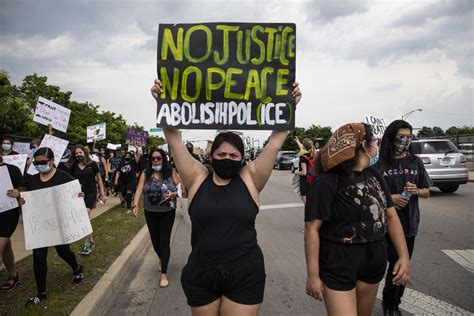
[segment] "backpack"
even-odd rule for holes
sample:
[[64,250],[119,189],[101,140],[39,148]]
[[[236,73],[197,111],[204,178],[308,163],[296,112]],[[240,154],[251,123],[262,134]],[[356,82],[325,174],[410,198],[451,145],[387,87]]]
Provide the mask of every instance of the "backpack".
[[307,184],[311,184],[313,180],[316,175],[315,165],[316,161],[316,158],[308,157],[307,158],[308,162],[307,169],[306,182]]

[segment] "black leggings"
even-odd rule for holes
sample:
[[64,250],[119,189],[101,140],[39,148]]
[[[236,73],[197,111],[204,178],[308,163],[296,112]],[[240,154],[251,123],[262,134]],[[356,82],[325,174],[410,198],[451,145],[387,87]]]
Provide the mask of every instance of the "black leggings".
[[[390,238],[387,233],[386,237],[387,243],[387,254],[389,265],[386,276],[385,281],[385,285],[383,291],[383,301],[384,305],[389,307],[394,308],[398,307],[401,302],[401,299],[404,294],[405,286],[401,285],[394,285],[392,281],[394,276],[393,273],[394,266],[396,262],[399,258],[394,246]],[[415,236],[411,237],[405,237],[409,254],[410,260],[414,249]]]
[[[37,287],[38,294],[45,293],[46,291],[47,264],[47,259],[48,247],[33,249],[33,263],[34,271]],[[73,272],[78,270],[79,266],[77,262],[75,254],[70,250],[70,245],[59,245],[54,247],[58,255],[67,263],[68,263],[73,270]]]
[[154,249],[161,261],[161,273],[167,273],[167,270],[170,257],[170,244],[171,234],[175,219],[175,210],[164,212],[154,212],[145,210],[145,216],[148,228],[152,243]]

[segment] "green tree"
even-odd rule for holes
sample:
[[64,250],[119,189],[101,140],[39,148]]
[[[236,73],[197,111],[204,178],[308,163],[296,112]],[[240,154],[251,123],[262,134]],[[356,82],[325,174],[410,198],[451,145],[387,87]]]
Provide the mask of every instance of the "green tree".
[[426,138],[434,136],[433,130],[429,127],[424,126],[418,131],[417,136],[420,138]]
[[160,145],[166,144],[166,140],[163,138],[159,136],[149,136],[147,139],[147,143],[146,145],[149,150],[151,150],[155,149]]
[[445,132],[440,127],[436,126],[432,128],[433,134],[435,136],[444,136],[445,134]]
[[451,127],[446,130],[446,134],[449,135],[454,135],[458,134],[458,128],[454,126]]

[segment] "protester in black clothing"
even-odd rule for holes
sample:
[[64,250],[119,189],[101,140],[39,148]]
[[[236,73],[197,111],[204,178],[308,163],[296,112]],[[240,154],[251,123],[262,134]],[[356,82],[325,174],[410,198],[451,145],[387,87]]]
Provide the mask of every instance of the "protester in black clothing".
[[131,152],[126,152],[122,161],[118,167],[115,180],[115,185],[119,187],[119,189],[127,204],[127,213],[131,213],[131,208],[133,196],[136,190],[137,181],[138,165]]
[[310,161],[314,153],[314,149],[312,140],[308,138],[304,138],[302,143],[304,152],[299,158],[299,171],[298,173],[300,177],[300,193],[303,203],[306,203],[306,198],[309,185],[307,182],[307,176],[310,169]]
[[2,156],[13,155],[18,155],[19,153],[13,150],[14,142],[12,138],[10,137],[4,137],[2,143],[2,148],[1,146],[2,151],[1,154]]
[[[382,174],[388,186],[404,231],[405,239],[408,246],[409,255],[411,259],[420,220],[419,198],[428,198],[430,194],[429,188],[431,182],[421,159],[411,152],[412,127],[408,122],[401,120],[396,120],[388,126],[382,139],[381,150],[381,156],[379,161],[377,167]],[[393,284],[393,270],[398,257],[393,245],[389,238],[387,238],[387,246],[389,266],[386,276],[382,302],[384,315],[401,315],[399,307],[406,286]]]
[[386,256],[385,233],[387,229],[399,257],[395,265],[393,283],[398,284],[406,284],[410,277],[408,252],[401,225],[393,205],[390,194],[381,174],[373,166],[378,158],[378,140],[374,138],[371,128],[366,124],[346,124],[338,129],[331,137],[319,153],[319,166],[317,174],[310,187],[305,208],[305,249],[307,265],[307,278],[306,293],[316,299],[324,300],[328,315],[371,315],[376,297],[379,282],[383,279],[386,266]]
[[[43,189],[67,183],[74,180],[70,174],[56,168],[54,164],[54,154],[52,150],[46,146],[37,150],[34,155],[34,159],[33,163],[39,172],[38,174],[32,176],[27,186],[28,191]],[[29,298],[26,303],[27,306],[40,304],[43,300],[47,299],[46,289],[47,267],[47,257],[48,247],[33,249],[33,265],[37,288],[37,295]],[[55,246],[56,252],[71,268],[73,272],[73,283],[79,283],[84,279],[83,272],[83,268],[77,261],[76,257],[68,244]],[[20,203],[24,204],[29,202],[20,198]],[[49,201],[52,205],[56,201]]]
[[169,281],[167,275],[167,271],[170,254],[170,244],[171,234],[175,218],[177,191],[181,181],[178,176],[174,171],[168,161],[166,153],[161,149],[156,149],[151,151],[147,166],[145,170],[140,176],[132,207],[135,218],[139,213],[138,204],[143,191],[144,195],[144,204],[145,216],[153,247],[160,260],[161,270],[160,282],[159,285],[163,288],[169,286]]
[[[210,174],[205,166],[194,158],[183,144],[179,129],[164,129],[165,136],[181,178],[188,192],[189,208],[192,225],[191,242],[192,250],[187,263],[182,272],[181,283],[193,314],[206,315],[233,314],[256,315],[263,300],[265,284],[265,271],[263,254],[257,243],[255,221],[259,208],[259,194],[263,189],[271,174],[277,154],[288,135],[288,131],[273,130],[266,146],[258,158],[243,168],[244,145],[241,137],[231,132],[222,133],[216,136],[211,149],[211,162],[214,172]],[[160,81],[156,79],[151,91],[156,100],[163,89]],[[297,104],[302,96],[296,82],[292,94]]]
[[[97,162],[92,161],[90,156],[87,153],[86,148],[82,145],[76,145],[73,149],[69,160],[67,166],[70,170],[72,176],[79,180],[84,196],[85,204],[90,218],[91,212],[95,206],[97,199],[97,189],[99,188],[100,196],[99,194],[99,199],[104,204],[107,198]],[[91,234],[84,238],[84,245],[81,254],[85,255],[89,255],[95,245]]]
[[[17,207],[0,213],[0,265],[4,264],[9,275],[7,281],[0,286],[1,291],[11,291],[20,281],[19,276],[16,269],[12,244],[10,239],[17,227],[20,215],[20,207]],[[23,188],[23,178],[20,170],[18,167],[8,164],[3,163],[3,156],[0,154],[0,168],[7,168],[7,169],[13,188],[5,192],[0,192],[1,193],[13,198],[20,198],[20,192]]]
[[186,148],[190,154],[191,154],[193,158],[200,162],[202,162],[202,160],[200,156],[194,153],[194,147],[192,143],[188,142],[187,144],[186,142]]

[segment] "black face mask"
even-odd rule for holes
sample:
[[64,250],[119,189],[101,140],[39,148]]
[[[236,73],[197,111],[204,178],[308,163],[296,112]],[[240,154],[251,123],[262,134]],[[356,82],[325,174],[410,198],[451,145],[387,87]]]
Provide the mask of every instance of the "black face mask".
[[242,163],[239,159],[238,161],[229,159],[213,159],[212,162],[212,166],[214,171],[220,178],[225,179],[230,179],[235,177],[239,174],[240,170],[242,167]]
[[84,160],[84,156],[80,155],[79,155],[75,156],[75,157],[77,161],[81,161]]
[[125,158],[124,161],[126,162],[130,162],[131,160],[131,158]]

